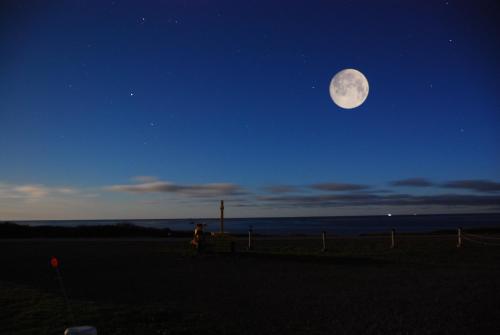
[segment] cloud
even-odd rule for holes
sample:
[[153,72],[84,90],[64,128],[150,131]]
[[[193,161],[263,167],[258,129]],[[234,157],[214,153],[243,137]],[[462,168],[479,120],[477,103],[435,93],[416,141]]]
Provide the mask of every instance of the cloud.
[[76,190],[72,188],[67,188],[68,187],[64,188],[55,188],[54,191],[58,193],[69,195],[78,193],[77,190]]
[[78,191],[72,188],[66,187],[49,187],[44,185],[36,184],[13,185],[7,184],[0,184],[0,198],[9,199],[40,199],[45,198],[49,196],[64,195],[70,195],[78,193]]
[[175,184],[170,182],[157,180],[155,181],[132,184],[115,185],[104,188],[109,191],[119,192],[142,193],[172,193],[195,197],[233,196],[245,194],[243,188],[235,184],[227,183],[213,183],[203,184],[185,185]]
[[422,187],[429,187],[434,185],[432,182],[424,178],[421,178],[418,177],[414,178],[410,178],[406,179],[398,180],[391,182],[391,185],[396,186],[401,186]]
[[298,187],[289,185],[272,185],[270,186],[264,187],[264,190],[270,193],[280,194],[283,193],[291,193],[300,191],[300,189]]
[[309,186],[313,189],[324,191],[348,191],[365,190],[370,188],[370,186],[361,184],[341,183],[316,183],[318,184],[313,184]]
[[430,206],[434,205],[439,206],[473,206],[477,207],[492,206],[500,208],[500,196],[470,195],[444,194],[439,195],[419,196],[404,194],[393,194],[385,195],[366,193],[349,193],[351,194],[318,195],[296,196],[262,196],[257,199],[265,203],[273,203],[278,205],[310,207],[325,207],[348,206]]
[[[176,196],[175,208],[171,207],[173,214],[184,208],[183,216],[189,216],[190,211],[202,211],[212,207],[214,199],[227,199],[229,207],[241,208],[240,215],[253,215],[265,213],[273,215],[288,213],[305,214],[328,213],[332,207],[338,213],[364,213],[385,208],[399,208],[403,211],[421,209],[426,211],[438,209],[443,212],[462,211],[475,212],[500,211],[500,183],[487,180],[457,180],[444,183],[432,183],[422,178],[412,178],[392,182],[401,185],[416,185],[424,187],[430,183],[433,187],[431,194],[420,195],[414,193],[404,194],[393,187],[390,192],[378,189],[374,186],[349,183],[322,183],[303,185],[270,185],[264,188],[267,192],[252,192],[235,183],[215,183],[181,184],[144,176],[133,179],[128,183],[106,186],[103,190],[115,192],[128,192],[134,194],[159,194]],[[0,182],[0,212],[19,218],[34,217],[55,217],[62,213],[70,214],[76,217],[94,216],[115,217],[125,211],[131,216],[164,215],[166,206],[175,206],[168,196],[147,196],[115,202],[115,194],[102,193],[103,187],[85,188],[78,188],[30,183],[13,184]],[[479,191],[484,193],[473,193],[468,190]],[[96,207],[100,208],[98,212],[93,211]],[[444,194],[436,194],[440,189]],[[95,199],[98,195],[103,198]]]
[[40,198],[49,194],[49,189],[43,186],[39,185],[25,185],[21,186],[17,186],[12,188],[12,191],[21,197],[24,196],[28,198]]
[[457,181],[452,181],[444,183],[441,186],[445,188],[464,189],[482,192],[500,192],[500,183],[498,182],[487,180],[455,180]]

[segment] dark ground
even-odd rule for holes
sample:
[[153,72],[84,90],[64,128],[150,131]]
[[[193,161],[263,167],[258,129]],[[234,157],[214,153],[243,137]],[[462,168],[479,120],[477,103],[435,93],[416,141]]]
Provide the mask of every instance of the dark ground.
[[109,240],[0,240],[0,334],[62,334],[69,319],[54,271],[49,265],[49,258],[54,255],[60,259],[62,275],[73,307],[77,325],[93,324],[101,334],[300,334],[498,334],[500,329],[500,247],[471,244],[457,250],[455,236],[404,236],[395,250],[388,249],[388,239],[383,237],[342,238],[329,240],[329,252],[320,254],[320,240],[300,238],[257,240],[255,252],[244,251],[244,240],[238,241],[236,254],[208,254],[197,256],[188,248],[186,240]]

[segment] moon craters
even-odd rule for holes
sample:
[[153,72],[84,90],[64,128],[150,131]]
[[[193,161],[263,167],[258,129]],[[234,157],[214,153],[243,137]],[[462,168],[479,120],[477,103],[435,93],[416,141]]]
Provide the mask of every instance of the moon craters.
[[344,69],[336,74],[333,78],[330,84],[330,94],[334,102],[341,108],[350,109],[360,106],[367,98],[369,90],[368,82],[365,76],[360,72],[354,69]]

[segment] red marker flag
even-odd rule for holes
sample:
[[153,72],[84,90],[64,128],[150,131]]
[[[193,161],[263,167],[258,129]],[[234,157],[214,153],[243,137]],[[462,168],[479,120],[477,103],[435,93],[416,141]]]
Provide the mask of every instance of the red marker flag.
[[57,258],[55,257],[51,257],[50,261],[50,265],[54,268],[58,268],[59,264],[59,262]]

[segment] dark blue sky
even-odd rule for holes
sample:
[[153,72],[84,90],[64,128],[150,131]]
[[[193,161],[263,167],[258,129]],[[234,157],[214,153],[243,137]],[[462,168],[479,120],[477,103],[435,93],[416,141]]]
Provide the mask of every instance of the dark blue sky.
[[[230,216],[293,215],[324,215],[498,211],[500,202],[500,105],[497,82],[500,77],[499,18],[496,1],[171,1],[100,1],[34,2],[4,1],[0,10],[0,219],[55,218],[186,217],[216,215],[218,198],[229,200]],[[365,104],[353,110],[342,110],[332,102],[327,88],[333,75],[344,68],[356,68],[366,75],[371,89]]]

